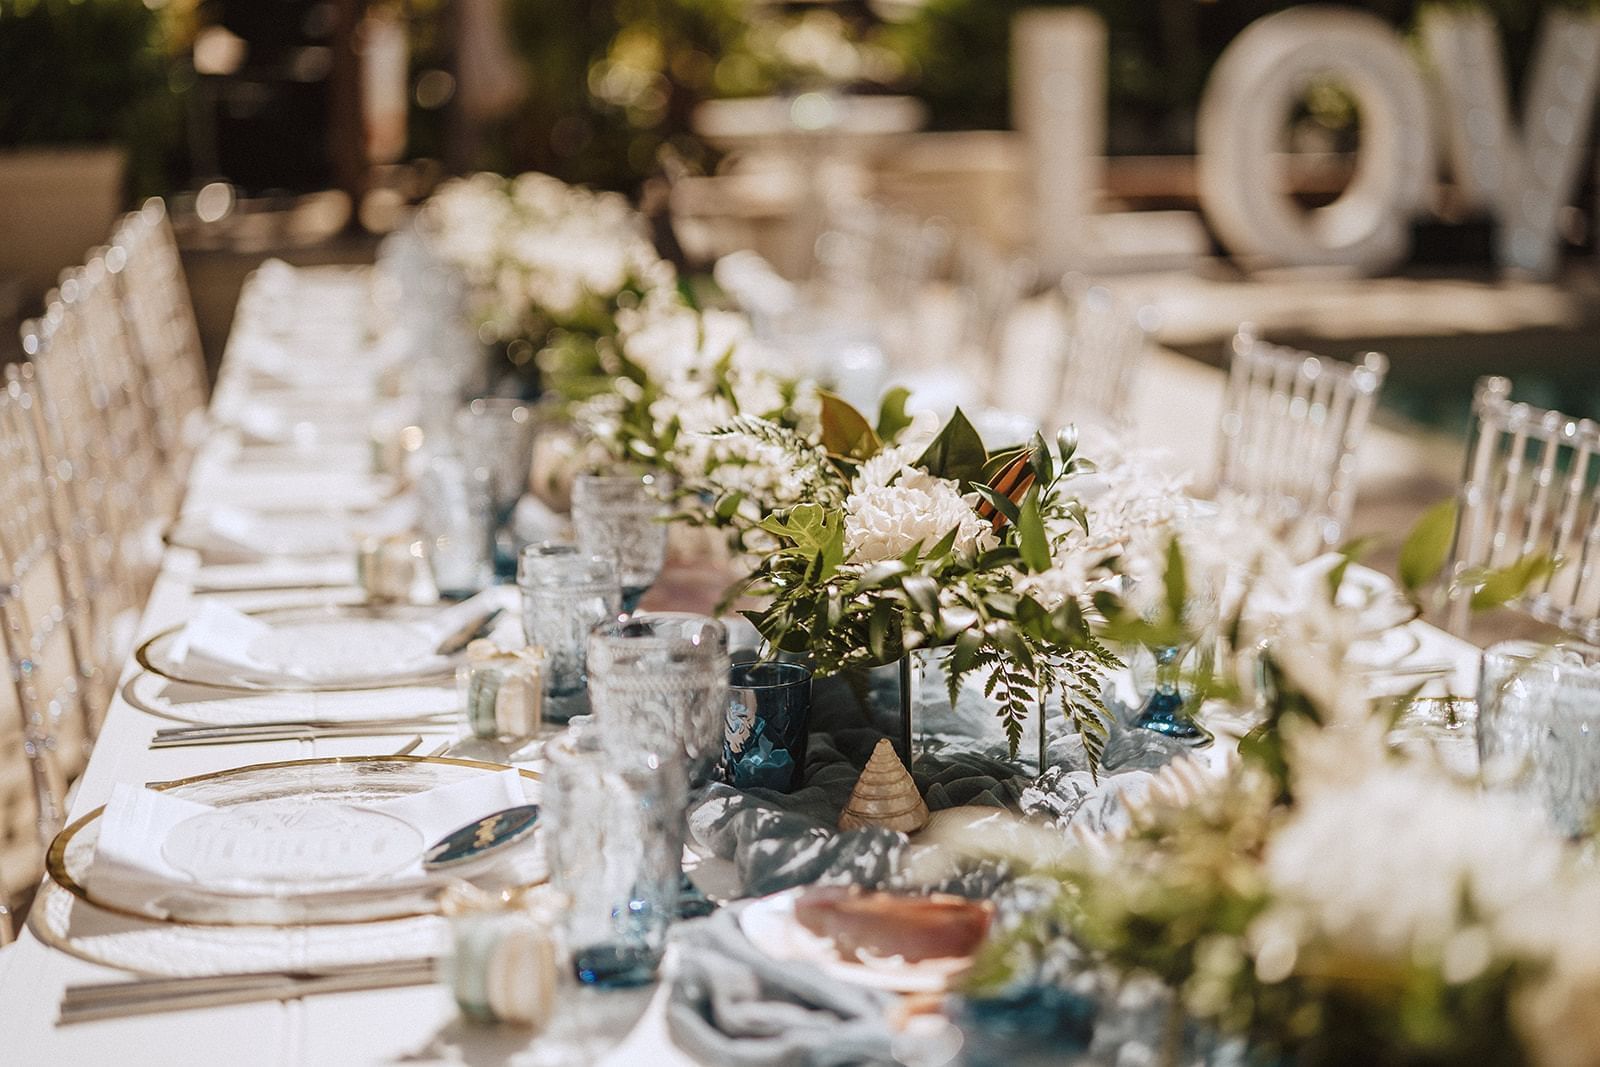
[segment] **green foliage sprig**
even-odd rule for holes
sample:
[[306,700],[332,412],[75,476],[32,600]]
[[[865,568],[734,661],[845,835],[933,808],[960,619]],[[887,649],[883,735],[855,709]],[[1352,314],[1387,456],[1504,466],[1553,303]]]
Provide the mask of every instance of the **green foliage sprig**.
[[[933,544],[915,543],[900,558],[858,565],[847,558],[844,503],[854,474],[906,426],[903,393],[888,396],[875,424],[836,396],[823,395],[821,442],[827,468],[818,499],[762,517],[756,528],[775,544],[742,587],[770,598],[766,607],[745,613],[776,651],[808,654],[823,674],[888,664],[916,649],[947,649],[949,693],[953,702],[966,677],[985,671],[987,695],[996,700],[1012,752],[1017,752],[1027,717],[1054,695],[1082,739],[1092,767],[1098,768],[1106,737],[1100,693],[1105,674],[1120,663],[1094,633],[1081,605],[1071,599],[1051,609],[1018,588],[1019,579],[1052,565],[1044,517],[1072,506],[1060,493],[1061,480],[1087,469],[1070,434],[1061,436],[1054,449],[1038,435],[1027,446],[990,453],[965,415],[958,410],[912,466],[952,482],[994,510],[993,543],[960,545],[954,528]],[[1010,469],[1018,486],[1013,497],[996,488],[995,478]]]

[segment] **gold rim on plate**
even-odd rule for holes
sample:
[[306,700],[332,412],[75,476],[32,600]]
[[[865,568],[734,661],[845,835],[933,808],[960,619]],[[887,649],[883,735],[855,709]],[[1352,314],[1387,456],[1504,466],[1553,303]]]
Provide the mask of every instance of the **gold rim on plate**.
[[[82,901],[106,912],[149,922],[158,922],[181,926],[285,928],[303,926],[361,925],[437,915],[435,910],[400,913],[365,919],[317,919],[285,922],[196,920],[157,916],[107,903],[95,897],[68,872],[66,861],[67,848],[79,833],[103,814],[106,805],[100,805],[60,831],[52,841],[47,852],[45,866],[48,877],[62,889]],[[542,780],[538,772],[503,764],[452,757],[403,755],[325,757],[269,762],[242,766],[146,785],[153,791],[164,792],[184,786],[251,772],[287,768],[367,763],[412,763],[462,766],[491,771],[516,770],[521,777],[533,781]]]
[[[155,643],[178,634],[187,623],[166,628],[149,637],[135,649],[134,656],[142,670],[171,682],[234,693],[277,694],[352,692],[375,692],[390,689],[435,685],[454,680],[454,668],[433,673],[408,676],[375,684],[307,684],[300,686],[265,686],[241,685],[205,680],[173,674],[157,666],[152,659],[151,650]],[[359,602],[286,605],[241,612],[248,617],[268,618],[275,614],[324,611],[334,615],[360,610],[392,610],[398,607],[425,609],[431,605],[394,604],[387,602],[364,600]]]

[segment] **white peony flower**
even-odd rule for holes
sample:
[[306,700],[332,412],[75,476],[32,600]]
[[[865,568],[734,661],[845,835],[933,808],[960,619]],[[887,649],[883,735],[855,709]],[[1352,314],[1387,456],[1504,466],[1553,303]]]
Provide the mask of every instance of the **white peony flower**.
[[871,563],[900,557],[919,542],[927,549],[955,529],[957,548],[969,548],[977,544],[990,528],[977,514],[971,501],[960,494],[955,483],[914,468],[902,468],[892,485],[866,485],[851,494],[845,502],[846,559],[854,563]]

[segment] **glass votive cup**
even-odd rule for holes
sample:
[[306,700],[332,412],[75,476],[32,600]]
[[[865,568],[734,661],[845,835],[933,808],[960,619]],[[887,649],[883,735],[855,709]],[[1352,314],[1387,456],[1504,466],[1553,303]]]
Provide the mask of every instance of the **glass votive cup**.
[[512,651],[502,650],[485,638],[468,644],[465,661],[457,670],[458,691],[462,699],[466,726],[472,736],[486,740],[513,741],[535,736],[542,722],[543,684],[543,655],[533,647]]
[[545,719],[561,723],[588,710],[585,676],[585,656],[589,631],[596,625],[616,619],[621,613],[621,592],[612,560],[586,555],[574,544],[546,542],[525,547],[518,559],[517,582],[521,598],[523,630],[527,642],[544,650]]
[[451,949],[439,959],[438,977],[450,989],[464,1017],[475,1022],[519,1025],[541,1030],[553,1019],[559,997],[559,940],[556,933],[557,913],[553,907],[536,908],[519,899],[504,900],[462,883],[445,890],[440,903],[449,922]]
[[519,399],[499,397],[479,397],[470,401],[455,414],[456,443],[469,464],[487,473],[496,512],[503,522],[527,487],[536,427],[532,405]]
[[492,581],[495,526],[491,512],[493,505],[487,478],[448,453],[435,456],[424,471],[418,495],[421,503],[419,521],[426,556],[440,595],[449,598],[464,598],[480,591]]
[[364,537],[359,544],[357,552],[357,571],[358,583],[369,601],[380,602],[404,601],[409,599],[418,576],[420,560],[414,550],[415,539],[408,535],[393,535],[385,537]]
[[652,752],[642,748],[621,752],[603,742],[593,729],[570,730],[546,746],[541,815],[545,819],[544,842],[553,885],[568,901],[563,917],[565,943],[576,979],[588,985],[614,988],[644,984],[654,979],[677,908],[682,872],[683,814],[688,795],[683,763],[675,754]]
[[1600,648],[1575,644],[1549,646],[1527,641],[1506,641],[1484,651],[1479,682],[1477,733],[1480,770],[1485,786],[1520,793],[1543,809],[1560,831],[1574,837],[1588,834],[1600,809]]
[[572,522],[578,543],[589,554],[613,560],[622,589],[624,611],[633,611],[664,568],[667,545],[664,493],[667,487],[663,476],[640,471],[626,473],[578,475],[572,486]]
[[733,664],[729,679],[729,699],[719,776],[723,781],[740,788],[762,788],[786,792],[801,780],[805,759],[811,701],[812,672],[803,665],[773,660]]
[[708,780],[721,755],[727,714],[730,661],[726,627],[713,618],[686,613],[654,612],[639,613],[595,627],[588,638],[587,669],[590,705],[598,734],[619,751],[669,752],[684,759],[691,784],[698,785]]

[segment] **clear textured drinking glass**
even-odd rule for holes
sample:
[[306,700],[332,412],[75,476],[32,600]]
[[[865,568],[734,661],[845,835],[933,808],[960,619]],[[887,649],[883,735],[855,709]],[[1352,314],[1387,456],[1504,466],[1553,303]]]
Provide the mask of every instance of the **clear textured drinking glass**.
[[1560,831],[1576,837],[1590,832],[1600,803],[1600,648],[1578,644],[1548,646],[1526,641],[1507,641],[1488,648],[1483,655],[1478,696],[1478,748],[1481,774],[1487,787],[1515,791],[1543,808]]
[[588,635],[593,626],[617,619],[621,612],[621,592],[612,560],[588,555],[572,544],[547,542],[526,547],[519,556],[517,582],[521,596],[523,629],[527,644],[540,646],[544,652],[545,720],[560,723],[589,710],[585,679],[585,658]]
[[467,466],[488,481],[495,525],[496,571],[499,576],[510,577],[517,561],[509,525],[517,504],[528,487],[536,427],[533,406],[516,398],[481,397],[472,400],[455,413],[455,441]]
[[545,843],[553,884],[568,900],[563,919],[566,945],[577,980],[590,985],[615,988],[646,983],[653,980],[677,906],[680,885],[686,782],[683,762],[670,752],[657,752],[641,747],[625,752],[605,744],[593,729],[572,729],[547,745],[542,797]]
[[419,522],[425,551],[439,594],[449,598],[467,597],[483,589],[492,581],[494,528],[491,496],[488,480],[451,453],[434,455],[424,472],[419,488]]
[[666,488],[660,475],[635,471],[627,474],[579,475],[574,482],[572,492],[572,521],[579,545],[588,553],[614,561],[622,589],[624,611],[632,611],[660,574],[665,561],[667,538],[663,493]]
[[643,751],[670,752],[685,760],[691,784],[705,783],[721,755],[729,702],[730,657],[726,627],[714,619],[691,613],[638,613],[594,628],[589,635],[587,656],[588,694],[597,732],[618,752]]

